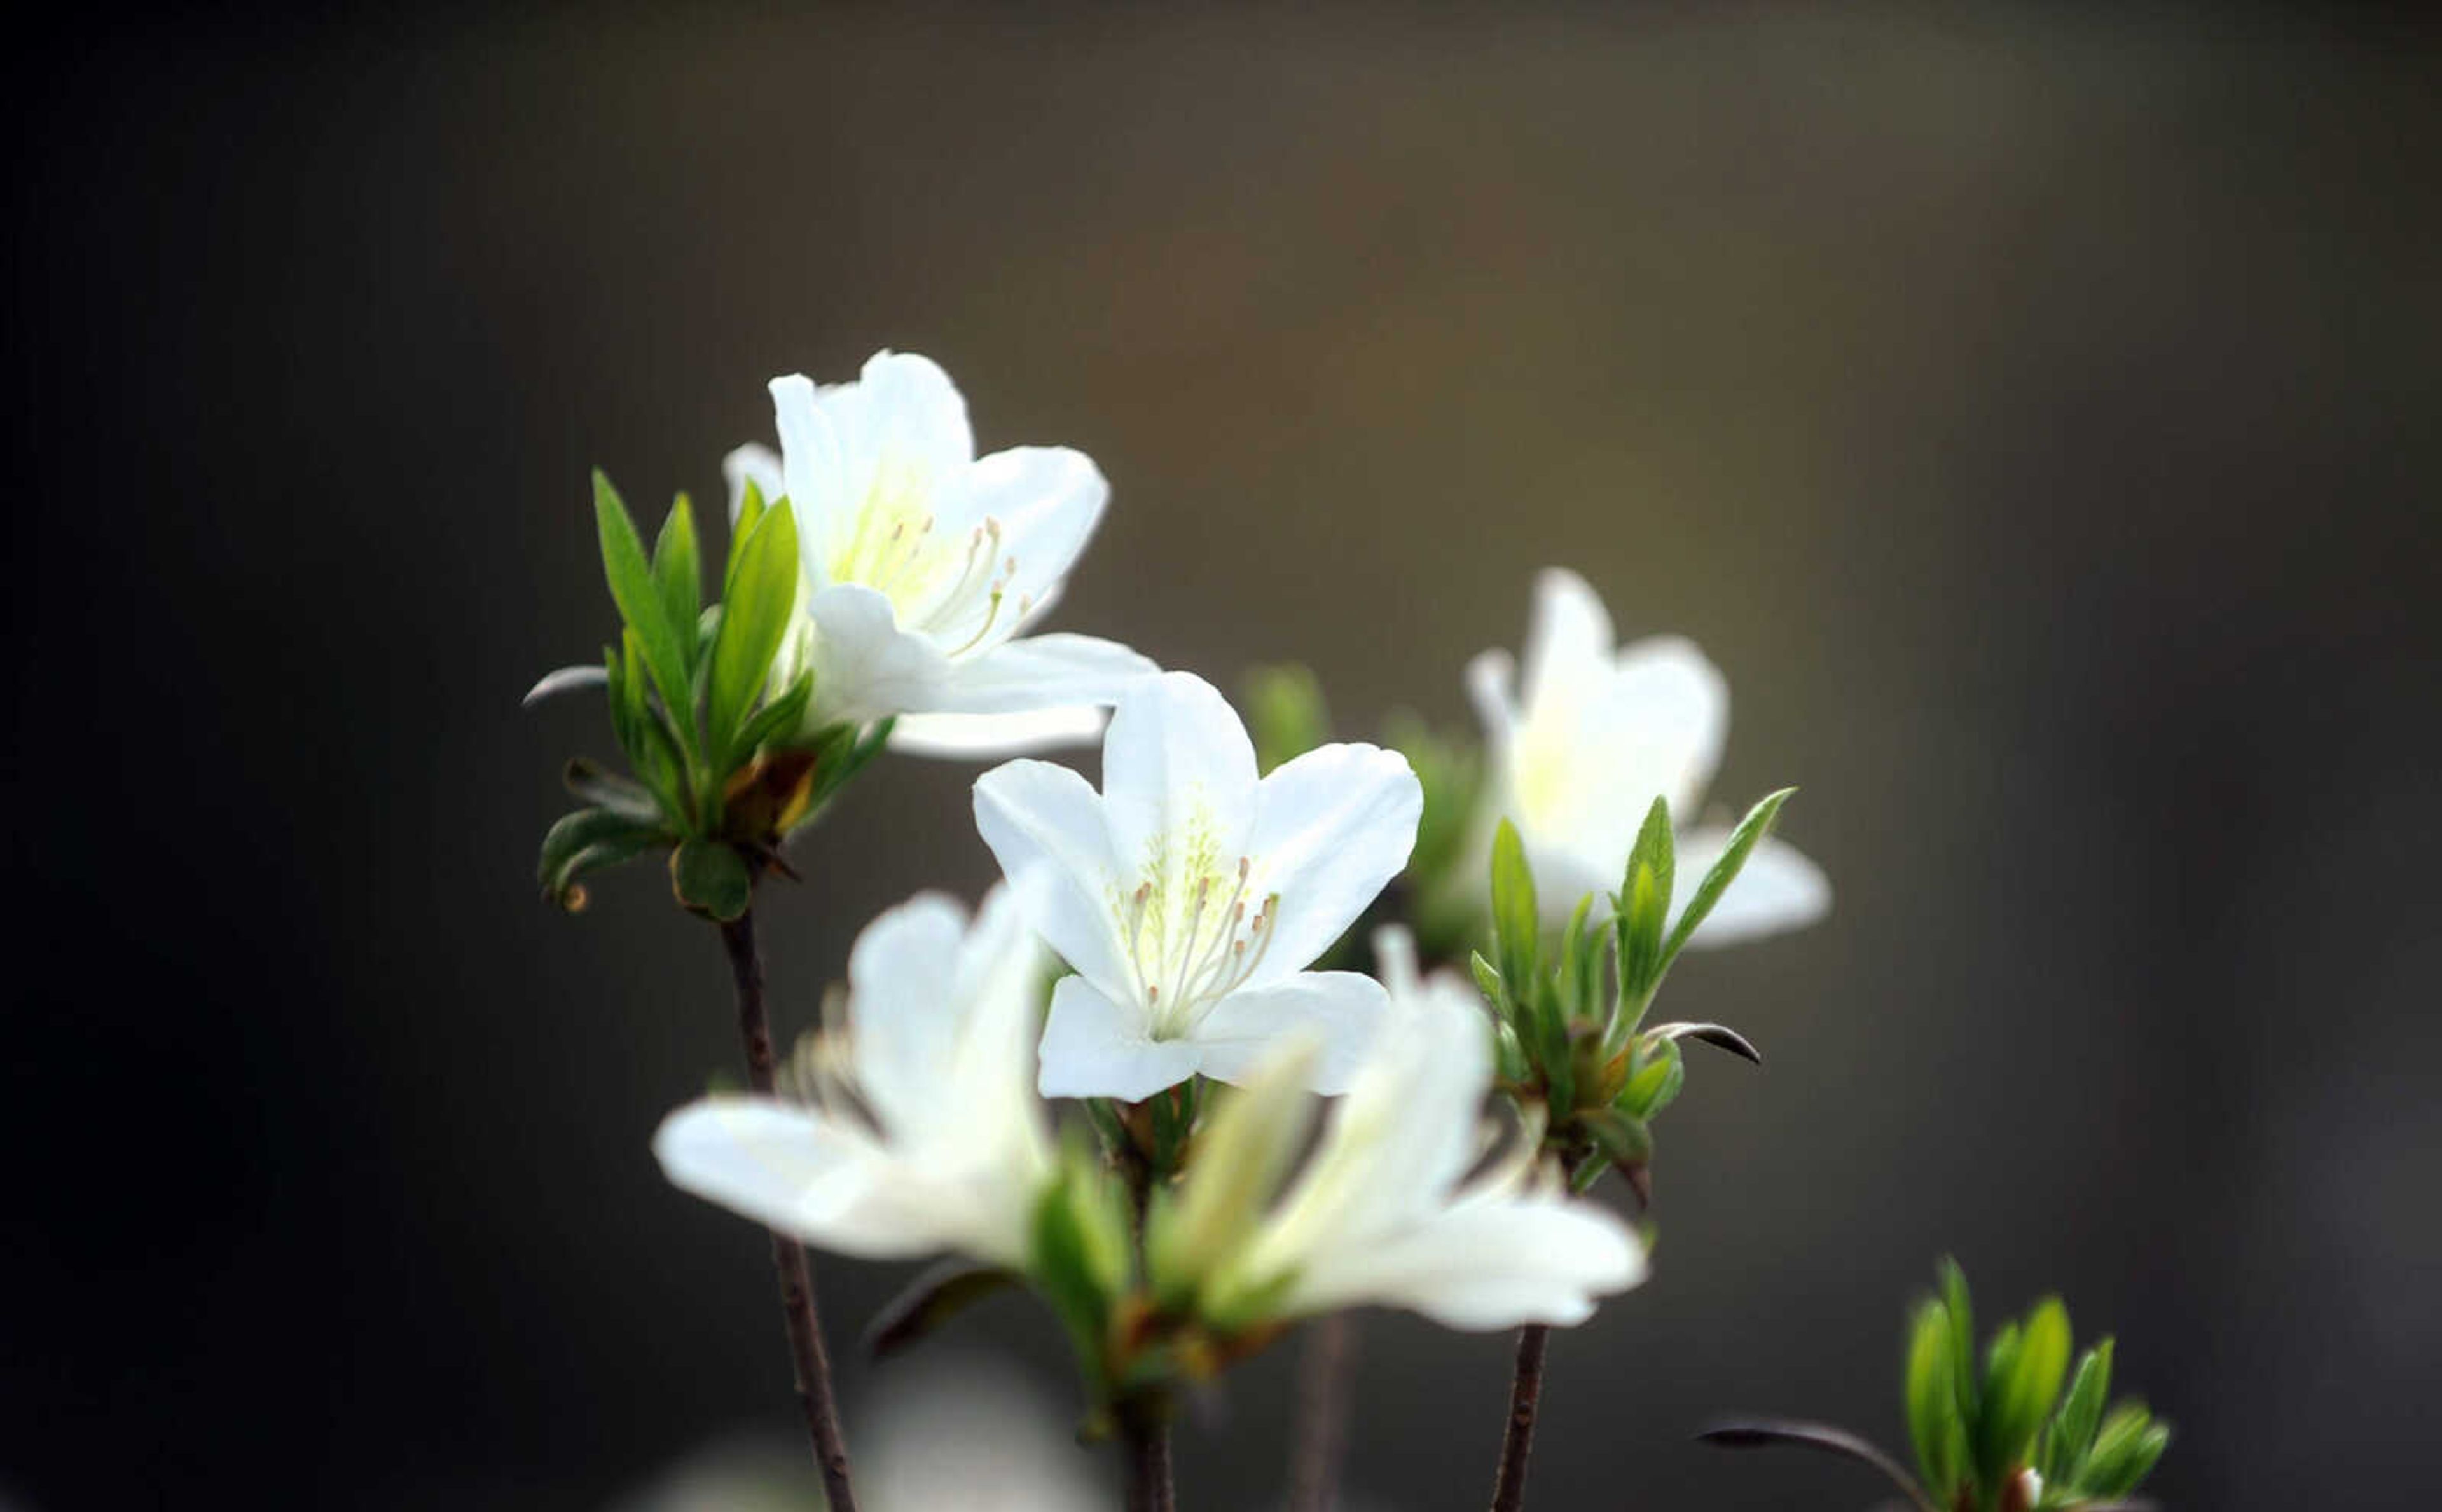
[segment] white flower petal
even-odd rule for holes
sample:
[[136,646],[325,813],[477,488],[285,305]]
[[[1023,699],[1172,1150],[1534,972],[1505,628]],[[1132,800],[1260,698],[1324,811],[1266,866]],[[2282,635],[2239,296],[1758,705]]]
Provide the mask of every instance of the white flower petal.
[[1081,976],[1064,977],[1055,988],[1040,1048],[1039,1089],[1045,1097],[1104,1096],[1137,1102],[1194,1076],[1199,1067],[1201,1049],[1186,1039],[1158,1042],[1147,1038],[1143,1015],[1105,995]]
[[863,584],[839,583],[818,590],[807,607],[815,631],[812,652],[815,680],[814,705],[807,720],[810,726],[839,720],[864,722],[903,713],[938,710],[949,668],[940,652],[923,636],[901,630],[888,597]]
[[879,455],[884,463],[916,466],[936,483],[947,483],[975,460],[974,440],[964,398],[943,370],[934,361],[918,354],[884,351],[875,354],[863,367],[860,382],[872,403]]
[[995,758],[1097,743],[1108,720],[1106,708],[1083,705],[1039,709],[1011,714],[909,714],[899,716],[888,740],[889,749],[902,754],[951,759]]
[[1200,1068],[1206,1075],[1235,1083],[1245,1080],[1271,1049],[1300,1035],[1314,1035],[1318,1046],[1307,1085],[1326,1097],[1346,1091],[1371,1046],[1379,1035],[1389,1001],[1381,985],[1370,977],[1348,972],[1299,973],[1270,986],[1235,992],[1212,1007],[1193,1034],[1203,1049]]
[[812,382],[801,373],[773,378],[767,386],[774,403],[775,428],[782,446],[784,492],[790,501],[808,580],[818,589],[829,582],[829,565],[840,545],[853,530],[865,489],[862,481],[851,478],[845,438],[835,427]]
[[727,519],[735,523],[742,507],[745,484],[753,481],[767,506],[787,494],[783,462],[778,454],[759,443],[748,443],[734,449],[723,458],[722,470],[727,488]]
[[1019,888],[1036,932],[1074,969],[1111,992],[1124,992],[1131,976],[1109,898],[1116,873],[1103,817],[1103,802],[1083,776],[1067,767],[1022,758],[983,773],[973,787],[976,829],[1011,884]]
[[1574,1326],[1591,1314],[1595,1297],[1627,1289],[1645,1278],[1642,1248],[1619,1218],[1591,1203],[1541,1198],[1523,1201],[1465,1202],[1362,1248],[1320,1257],[1295,1284],[1296,1306],[1300,1312],[1322,1311],[1360,1301],[1410,1307],[1449,1327],[1468,1330],[1503,1329],[1529,1322]]
[[1261,779],[1248,849],[1264,864],[1263,887],[1280,895],[1272,942],[1251,985],[1276,980],[1314,960],[1340,936],[1405,866],[1413,847],[1422,809],[1421,784],[1403,755],[1368,744],[1333,744],[1300,755]]
[[954,491],[960,497],[944,508],[944,517],[971,524],[991,517],[1001,524],[1001,553],[1016,565],[1005,590],[1011,606],[1024,604],[1022,614],[1031,615],[1039,602],[1055,592],[1076,562],[1100,520],[1109,499],[1109,485],[1094,463],[1082,452],[1066,447],[1024,446],[977,458]]
[[765,1098],[725,1097],[701,1100],[671,1114],[656,1133],[652,1148],[668,1180],[682,1189],[804,1241],[864,1258],[901,1258],[930,1253],[942,1247],[942,1225],[923,1205],[904,1172],[866,1134],[812,1112]]
[[1565,569],[1550,568],[1539,574],[1536,584],[1534,610],[1524,652],[1523,701],[1528,719],[1534,720],[1551,699],[1573,697],[1608,670],[1615,642],[1613,624],[1600,599],[1581,576]]
[[869,1105],[892,1139],[918,1135],[938,1121],[939,1076],[954,1060],[962,1014],[970,1000],[960,993],[957,973],[968,921],[963,907],[944,893],[925,893],[880,915],[858,935],[848,960],[857,1076]]
[[1622,648],[1596,718],[1586,732],[1597,744],[1590,756],[1608,769],[1616,789],[1645,795],[1635,805],[1639,820],[1655,794],[1668,797],[1674,816],[1691,819],[1717,769],[1727,730],[1729,692],[1721,672],[1691,641],[1675,635],[1643,639]]
[[[1730,945],[1806,926],[1827,915],[1831,904],[1831,884],[1817,865],[1786,843],[1768,835],[1751,851],[1740,872],[1687,942],[1690,948]],[[1673,925],[1704,875],[1725,852],[1730,830],[1705,828],[1676,839]]]
[[[1241,720],[1215,688],[1192,673],[1169,672],[1136,683],[1120,700],[1105,736],[1103,774],[1105,816],[1115,859],[1129,869],[1145,867],[1160,847],[1208,844],[1222,858],[1243,855],[1255,804],[1257,768],[1252,745]],[[1186,864],[1187,857],[1171,855],[1165,861],[1174,869]]]
[[530,706],[545,699],[579,688],[608,685],[608,669],[602,665],[579,665],[558,668],[545,675],[523,697],[520,706]]
[[1027,712],[1048,707],[1115,703],[1131,689],[1160,672],[1153,661],[1119,643],[1075,633],[1052,633],[1010,641],[976,654],[950,662],[934,703],[924,712],[995,714]]
[[1486,751],[1497,767],[1506,763],[1519,718],[1515,695],[1515,663],[1506,650],[1493,649],[1480,653],[1468,662],[1465,674],[1469,696],[1485,730]]

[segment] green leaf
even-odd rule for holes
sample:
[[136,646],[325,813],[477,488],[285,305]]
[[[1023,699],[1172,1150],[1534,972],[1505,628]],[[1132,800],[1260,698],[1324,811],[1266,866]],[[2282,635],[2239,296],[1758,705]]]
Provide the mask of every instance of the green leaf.
[[1711,912],[1774,823],[1784,802],[1797,791],[1791,787],[1770,794],[1755,806],[1734,830],[1724,853],[1702,880],[1676,926],[1672,928],[1663,949],[1664,970],[1684,947],[1688,938]]
[[739,562],[743,542],[752,533],[768,506],[758,485],[752,478],[743,483],[739,508],[730,522],[729,545],[723,571],[722,598],[727,598]]
[[1685,1061],[1676,1044],[1666,1038],[1649,1040],[1636,1050],[1641,1061],[1631,1073],[1614,1105],[1633,1117],[1649,1120],[1656,1117],[1676,1099],[1685,1082]]
[[804,817],[809,819],[820,811],[826,803],[884,749],[896,720],[884,720],[858,735],[850,726],[833,726],[826,735],[846,732],[836,754],[826,752],[819,762],[811,797]]
[[1556,1118],[1564,1116],[1576,1106],[1576,1072],[1570,1030],[1559,1001],[1555,976],[1540,975],[1531,981],[1533,993],[1531,1047],[1546,1083],[1548,1102]]
[[652,560],[652,572],[669,624],[679,635],[690,664],[694,660],[701,603],[701,569],[699,541],[690,501],[684,493],[678,494],[658,536]]
[[1962,1270],[1954,1259],[1945,1256],[1939,1262],[1937,1269],[1942,1301],[1950,1316],[1950,1332],[1953,1349],[1952,1376],[1961,1421],[1973,1423],[1979,1413],[1979,1396],[1974,1357],[1975,1344],[1974,1319],[1968,1284]]
[[2142,1403],[2129,1402],[2115,1408],[2104,1422],[2076,1489],[2088,1499],[2119,1499],[2134,1491],[2159,1461],[2170,1439],[2169,1426],[2154,1422]]
[[2073,1347],[2068,1314],[2057,1297],[2040,1302],[2019,1328],[2006,1331],[1996,1341],[1994,1357],[1988,1366],[1985,1399],[1977,1424],[1977,1449],[1981,1485],[1996,1485],[2011,1472],[2030,1464],[2036,1436],[2057,1403]]
[[1502,977],[1522,999],[1539,972],[1539,917],[1534,881],[1517,829],[1504,817],[1498,827],[1492,850],[1490,885],[1498,959]]
[[573,912],[583,905],[583,893],[575,884],[583,874],[629,859],[667,838],[657,825],[643,824],[629,816],[599,807],[572,811],[554,824],[541,844],[537,877],[545,897]]
[[630,515],[606,476],[598,468],[593,475],[598,534],[608,584],[628,628],[637,635],[646,667],[673,715],[681,716],[682,750],[692,750],[689,666],[679,628],[672,623]]
[[1928,1298],[1919,1305],[1912,1326],[1906,1362],[1904,1396],[1909,1431],[1924,1484],[1945,1505],[1956,1500],[1958,1472],[1965,1453],[1965,1431],[1959,1416],[1952,1375],[1955,1360],[1948,1310],[1939,1302]]
[[2108,1392],[2114,1342],[2108,1336],[2084,1354],[2059,1412],[2046,1430],[2038,1467],[2047,1485],[2068,1484],[2084,1463],[2093,1444]]
[[1500,972],[1478,951],[1470,951],[1469,969],[1479,991],[1500,1018],[1506,1023],[1512,1016],[1510,1002]]
[[658,799],[646,788],[630,780],[608,772],[587,758],[571,758],[563,772],[563,783],[573,795],[640,824],[658,827],[665,817]]
[[1666,797],[1657,796],[1649,807],[1629,858],[1622,883],[1616,925],[1622,1012],[1628,1016],[1631,1031],[1649,1001],[1667,965],[1662,943],[1673,889],[1674,854],[1671,820]]
[[783,505],[764,512],[740,548],[713,650],[707,718],[715,750],[726,759],[746,713],[760,693],[793,617],[801,573],[796,531],[791,509]]
[[796,730],[811,701],[814,683],[811,669],[801,672],[793,683],[776,699],[768,701],[748,720],[734,742],[732,755],[741,759],[769,744],[778,743]]
[[1649,1163],[1653,1147],[1649,1128],[1641,1120],[1613,1109],[1597,1109],[1578,1114],[1578,1121],[1602,1156],[1625,1171]]
[[1566,1019],[1594,1018],[1594,1001],[1601,983],[1590,968],[1595,963],[1585,948],[1588,920],[1595,899],[1590,893],[1575,907],[1564,929],[1558,955],[1558,995],[1563,1015]]
[[939,1329],[942,1323],[984,1299],[1022,1284],[1022,1278],[1010,1270],[950,1258],[927,1268],[880,1310],[866,1331],[865,1341],[869,1357],[877,1360],[894,1356]]
[[674,847],[669,864],[673,891],[683,907],[722,923],[742,916],[751,902],[752,879],[745,863],[733,847],[715,841],[692,837]]

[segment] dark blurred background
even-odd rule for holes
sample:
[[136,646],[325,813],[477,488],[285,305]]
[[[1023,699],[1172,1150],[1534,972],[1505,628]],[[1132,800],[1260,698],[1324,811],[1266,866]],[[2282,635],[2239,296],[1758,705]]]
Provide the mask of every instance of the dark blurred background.
[[[1723,802],[1801,783],[1785,829],[1836,882],[1827,924],[1684,968],[1671,1007],[1747,1028],[1770,1065],[1704,1061],[1664,1131],[1656,1279],[1557,1342],[1534,1499],[1544,1508],[1864,1506],[1879,1487],[1838,1462],[1720,1456],[1686,1440],[1718,1409],[1833,1416],[1897,1445],[1900,1321],[1938,1252],[1960,1255],[1990,1318],[2055,1287],[2179,1431],[2153,1488],[2175,1507],[2428,1504],[2441,1321],[2436,704],[2437,30],[2378,12],[1887,7],[1259,9],[557,9],[413,21],[85,19],[9,61],[9,870],[17,880],[0,1091],[11,1175],[0,1228],[0,1499],[16,1505],[602,1506],[727,1433],[790,1430],[786,1368],[759,1236],[659,1180],[647,1134],[736,1053],[720,956],[647,870],[610,877],[575,920],[537,901],[530,869],[565,756],[610,745],[593,701],[519,709],[527,683],[606,636],[585,478],[597,462],[649,508],[770,428],[762,380],[790,369],[840,379],[884,344],[937,355],[967,390],[982,444],[1073,443],[1104,465],[1117,499],[1059,619],[1231,684],[1256,661],[1309,660],[1357,735],[1398,703],[1465,728],[1464,658],[1521,639],[1536,567],[1580,568],[1629,629],[1696,635],[1736,689]],[[961,766],[893,760],[861,785],[768,909],[780,1004],[801,1025],[862,921],[920,885],[983,886]],[[1509,1343],[1386,1316],[1368,1325],[1349,1484],[1379,1506],[1478,1505],[1494,1464]],[[1293,1351],[1231,1377],[1223,1426],[1182,1442],[1189,1506],[1257,1507],[1277,1492]],[[1070,1399],[1059,1339],[1030,1308],[998,1304],[969,1334]],[[905,1269],[830,1261],[820,1273],[840,1349]],[[895,1370],[845,1367],[852,1415]]]

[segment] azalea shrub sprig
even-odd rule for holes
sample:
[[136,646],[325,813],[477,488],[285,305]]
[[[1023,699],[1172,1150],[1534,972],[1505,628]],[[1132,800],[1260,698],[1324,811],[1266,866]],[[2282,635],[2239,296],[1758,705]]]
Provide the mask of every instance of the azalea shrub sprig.
[[[617,493],[596,474],[593,519],[620,631],[598,665],[551,673],[531,695],[600,687],[627,772],[573,761],[566,781],[586,806],[552,827],[539,865],[544,893],[574,910],[598,869],[664,850],[678,901],[717,924],[730,968],[748,1086],[694,1100],[665,1120],[652,1149],[672,1184],[767,1227],[809,1434],[834,1512],[855,1508],[806,1247],[866,1261],[929,1262],[866,1331],[877,1357],[908,1347],[985,1297],[1027,1292],[1057,1317],[1075,1356],[1086,1434],[1125,1444],[1132,1509],[1174,1507],[1168,1426],[1176,1399],[1313,1320],[1320,1346],[1360,1306],[1394,1307],[1458,1330],[1518,1330],[1492,1507],[1521,1508],[1549,1335],[1646,1280],[1650,1242],[1596,1188],[1613,1168],[1649,1207],[1654,1121],[1684,1086],[1687,1040],[1759,1061],[1746,1036],[1719,1023],[1650,1022],[1660,989],[1684,951],[1768,937],[1823,918],[1831,888],[1814,863],[1771,832],[1790,792],[1772,792],[1733,826],[1701,811],[1727,732],[1727,683],[1691,642],[1667,636],[1619,644],[1601,600],[1572,572],[1541,573],[1522,655],[1488,649],[1465,669],[1483,737],[1473,743],[1396,717],[1381,745],[1336,740],[1319,680],[1297,665],[1257,671],[1241,715],[1211,683],[1096,636],[1037,630],[1102,519],[1109,485],[1083,451],[1032,446],[977,454],[962,395],[931,360],[885,350],[843,384],[787,374],[769,384],[778,450],[750,443],[725,458],[731,532],[711,603],[694,512],[682,495],[649,548]],[[1882,1464],[1925,1512],[2092,1512],[2135,1488],[2168,1438],[2140,1405],[2105,1412],[2112,1345],[2091,1350],[2067,1387],[2067,1315],[2047,1303],[1997,1337],[1977,1369],[1964,1284],[1952,1268],[1915,1323],[1907,1391],[1918,1473],[1832,1428],[1733,1424],[1724,1442],[1809,1442]],[[793,867],[781,851],[881,752],[1003,759],[973,783],[974,836],[1003,875],[975,910],[929,892],[879,915],[859,934],[817,1029],[776,1057],[755,905],[759,882]],[[1292,1512],[1321,1512],[1331,1494],[1301,1451]],[[1100,739],[1099,778],[1032,754]]]
[[1923,1512],[2099,1512],[2151,1504],[2130,1500],[2167,1448],[2171,1430],[2141,1400],[2125,1398],[2109,1406],[2115,1340],[2106,1336],[2075,1358],[2068,1312],[2057,1297],[2044,1298],[2023,1319],[2007,1323],[1989,1339],[1978,1366],[1969,1287],[1958,1264],[1945,1258],[1939,1266],[1939,1290],[1920,1302],[1913,1316],[1905,1359],[1904,1399],[1917,1470],[1913,1476],[1893,1457],[1849,1430],[1826,1424],[1782,1420],[1739,1420],[1717,1424],[1701,1436],[1725,1448],[1800,1446],[1855,1460],[1889,1479]]
[[568,668],[545,678],[536,694],[597,681],[607,693],[612,730],[633,774],[622,776],[578,757],[566,768],[567,787],[589,805],[561,818],[544,840],[538,872],[545,893],[571,909],[583,906],[585,875],[659,847],[669,850],[673,889],[683,906],[720,921],[735,920],[746,908],[756,870],[777,865],[778,846],[881,748],[887,725],[867,731],[844,723],[810,733],[798,729],[814,689],[811,669],[775,686],[771,675],[789,629],[798,585],[799,545],[793,512],[785,501],[769,507],[750,483],[734,523],[718,603],[702,604],[701,546],[690,501],[677,497],[648,556],[630,514],[606,476],[594,474],[595,515],[605,574],[622,622],[618,646],[607,649],[602,668]]
[[1580,1191],[1592,1186],[1606,1169],[1617,1168],[1643,1199],[1650,1199],[1651,1122],[1678,1095],[1686,1078],[1681,1041],[1708,1043],[1759,1065],[1761,1057],[1747,1037],[1721,1024],[1679,1022],[1649,1026],[1644,1022],[1664,977],[1766,835],[1792,790],[1782,790],[1756,804],[1710,867],[1677,907],[1672,829],[1667,799],[1654,798],[1606,916],[1596,916],[1595,895],[1579,898],[1556,939],[1544,929],[1532,869],[1516,829],[1504,819],[1496,831],[1489,865],[1495,957],[1473,954],[1469,966],[1491,1010],[1501,1089],[1544,1131],[1544,1142]]

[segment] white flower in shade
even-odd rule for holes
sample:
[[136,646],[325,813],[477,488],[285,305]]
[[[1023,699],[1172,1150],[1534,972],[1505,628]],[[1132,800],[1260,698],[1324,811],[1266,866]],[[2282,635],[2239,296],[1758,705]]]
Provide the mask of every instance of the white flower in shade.
[[770,500],[786,494],[795,516],[804,570],[797,626],[773,671],[776,687],[811,665],[816,679],[807,727],[899,717],[894,744],[933,755],[1002,754],[1093,738],[1104,707],[1130,683],[1157,669],[1145,657],[1111,641],[1075,634],[1020,634],[1050,608],[1102,516],[1109,487],[1090,459],[1073,448],[1023,446],[976,457],[963,397],[941,369],[925,356],[883,351],[866,363],[858,381],[819,387],[801,374],[771,381],[781,454],[750,445],[726,459],[733,518],[747,480]]
[[975,786],[976,826],[1010,879],[1023,887],[1038,930],[1077,974],[1057,984],[1040,1050],[1044,1094],[1139,1100],[1199,1073],[1235,1081],[1281,1036],[1306,1028],[1321,1039],[1313,1085],[1326,1093],[1343,1086],[1383,1008],[1381,986],[1358,973],[1305,971],[1407,864],[1422,807],[1419,783],[1403,756],[1368,744],[1326,744],[1258,778],[1255,753],[1240,719],[1206,681],[1172,672],[1141,683],[1121,699],[1105,733],[1101,793],[1071,769],[1036,760],[1011,761],[985,774]]
[[[1643,1248],[1621,1218],[1595,1202],[1569,1196],[1554,1174],[1539,1164],[1534,1131],[1489,1169],[1468,1179],[1484,1150],[1484,1104],[1493,1078],[1488,1017],[1474,992],[1448,975],[1418,981],[1411,943],[1396,930],[1376,937],[1391,1002],[1376,1038],[1312,1156],[1283,1196],[1238,1245],[1218,1234],[1153,1249],[1209,1266],[1201,1296],[1212,1314],[1244,1322],[1307,1316],[1367,1303],[1409,1308],[1454,1329],[1487,1330],[1532,1322],[1572,1326],[1591,1315],[1597,1298],[1634,1287],[1647,1274]],[[1293,1150],[1300,1136],[1295,1116],[1280,1105],[1280,1084],[1294,1079],[1301,1049],[1281,1050],[1204,1133],[1175,1208],[1186,1219],[1228,1205],[1200,1202],[1199,1185],[1230,1186],[1236,1175],[1204,1155],[1268,1145]],[[1277,1136],[1230,1127],[1258,1120]]]
[[953,1251],[1004,1266],[1025,1265],[1032,1209],[1056,1171],[1045,1110],[1034,1092],[1031,1060],[1044,957],[1014,898],[1004,887],[988,898],[971,925],[959,904],[940,894],[920,895],[869,923],[851,950],[844,1023],[827,1026],[802,1073],[801,1099],[716,1095],[686,1105],[664,1120],[653,1149],[668,1179],[681,1188],[815,1246],[865,1258],[903,1258]]
[[[1490,767],[1481,825],[1486,842],[1499,818],[1509,817],[1520,832],[1546,910],[1563,919],[1584,894],[1616,890],[1639,829],[1655,796],[1667,798],[1675,826],[1676,912],[1724,850],[1731,831],[1722,827],[1690,827],[1718,766],[1727,726],[1729,694],[1721,673],[1689,640],[1657,636],[1616,647],[1612,621],[1593,590],[1574,573],[1551,568],[1538,576],[1534,617],[1525,649],[1522,690],[1507,653],[1486,650],[1469,664],[1467,680],[1486,733]],[[1816,865],[1785,842],[1766,836],[1689,943],[1718,946],[1796,928],[1821,918],[1830,905],[1831,887]],[[1470,885],[1483,885],[1484,867],[1468,867]]]

